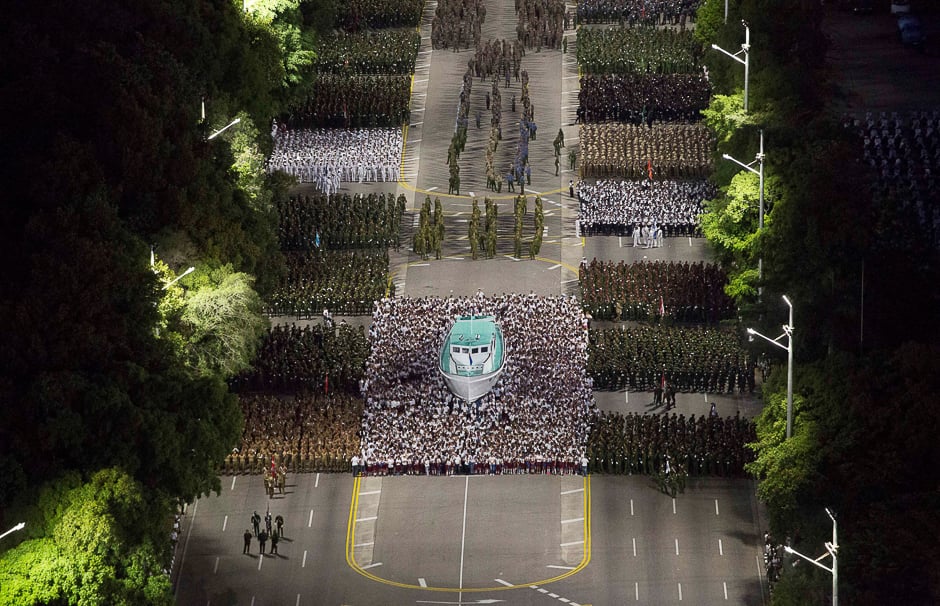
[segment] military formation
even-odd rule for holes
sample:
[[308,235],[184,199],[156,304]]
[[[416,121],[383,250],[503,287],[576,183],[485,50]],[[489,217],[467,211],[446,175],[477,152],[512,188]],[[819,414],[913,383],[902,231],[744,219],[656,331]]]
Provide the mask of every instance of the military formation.
[[355,31],[368,28],[413,27],[419,23],[424,5],[424,0],[347,0],[336,4],[338,24],[347,31]]
[[[875,201],[894,209],[902,209],[910,218],[909,224],[919,228],[921,233],[910,235],[931,243],[936,248],[940,247],[940,161],[940,110],[901,113],[895,112],[881,112],[878,116],[869,112],[863,116],[845,116],[843,124],[856,133],[862,143],[862,160],[873,172],[872,190]],[[897,227],[892,225],[881,229],[894,231]]]
[[654,324],[645,324],[640,326],[605,329],[590,329],[588,371],[596,389],[627,389],[633,391],[650,391],[667,383],[679,392],[698,392],[723,394],[753,391],[755,364],[740,345],[739,335],[734,332],[715,328],[695,327],[677,327]]
[[727,276],[720,266],[700,261],[696,263],[665,261],[614,262],[594,260],[580,267],[580,280],[583,308],[596,320],[654,320],[660,317],[683,323],[715,323],[734,316],[735,304],[724,292]]
[[478,201],[475,197],[472,202],[472,209],[468,227],[468,239],[471,250],[471,259],[477,260],[482,250],[484,258],[495,258],[496,250],[498,214],[498,205],[487,197],[484,201],[485,205],[485,217],[481,215]]
[[276,201],[278,216],[278,237],[281,249],[287,251],[323,249],[328,250],[399,247],[401,220],[407,202],[403,194],[396,199],[393,194],[355,194],[351,196],[346,193],[332,195],[294,196]]
[[557,49],[561,47],[563,33],[568,19],[564,0],[515,0],[515,9],[518,17],[517,28],[517,40],[528,48],[535,48],[538,53],[544,48]]
[[650,125],[655,122],[697,122],[701,120],[701,111],[708,106],[711,94],[711,85],[704,73],[688,74],[643,74],[629,73],[625,74],[614,74],[586,75],[581,78],[577,119],[581,122],[617,122],[638,125]]
[[410,114],[409,108],[411,83],[409,75],[352,75],[325,73],[311,76],[308,96],[304,101],[295,105],[282,120],[288,129],[382,127],[400,126],[408,122]]
[[578,31],[577,60],[584,73],[597,74],[654,74],[701,73],[702,46],[693,37],[691,32],[669,29],[618,27],[603,29],[580,27]]
[[578,2],[577,18],[579,23],[596,23],[617,22],[633,26],[640,25],[674,25],[682,28],[694,22],[697,10],[703,0],[583,0]]
[[706,180],[652,180],[648,178],[638,181],[612,180],[599,180],[593,183],[582,183],[577,192],[579,203],[578,222],[582,235],[612,235],[633,237],[633,247],[647,245],[641,238],[644,226],[647,232],[654,227],[661,229],[665,237],[678,236],[696,237],[701,236],[698,221],[703,209],[703,201],[717,197],[717,189]]
[[351,33],[347,32],[338,32],[318,38],[315,48],[316,55],[312,67],[316,73],[328,73],[348,75],[376,74],[385,75],[397,74],[406,75],[413,74],[420,44],[420,34],[413,28],[399,30],[395,29]]
[[426,197],[419,216],[419,223],[414,235],[413,252],[426,260],[432,253],[438,261],[442,258],[442,244],[445,233],[445,229],[442,204],[439,198],[435,198],[434,204],[433,217],[432,216],[430,197]]
[[745,445],[756,440],[756,430],[753,422],[738,416],[722,418],[716,415],[688,416],[672,414],[642,415],[632,413],[602,412],[595,417],[588,443],[587,455],[590,471],[600,473],[659,476],[661,480],[669,480],[665,476],[712,476],[739,477],[744,475],[744,465],[752,460],[752,453]]
[[581,158],[580,172],[582,177],[610,178],[623,177],[630,179],[654,178],[665,179],[704,179],[712,172],[714,141],[709,129],[703,124],[655,124],[651,127],[612,123],[582,125],[580,130]]
[[452,49],[456,51],[473,47],[479,44],[481,35],[481,28],[486,15],[486,8],[484,0],[439,0],[432,21],[431,35],[432,49]]

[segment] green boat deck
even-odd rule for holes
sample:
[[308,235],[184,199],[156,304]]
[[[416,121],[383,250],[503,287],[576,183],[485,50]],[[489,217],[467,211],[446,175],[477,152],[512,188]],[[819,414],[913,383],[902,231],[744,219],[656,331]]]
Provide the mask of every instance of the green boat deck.
[[[452,347],[456,346],[472,349],[490,345],[496,338],[492,355],[493,363],[491,367],[495,370],[500,368],[503,362],[504,346],[502,334],[496,325],[494,316],[462,316],[458,317],[448,336],[446,346],[441,348],[440,361],[440,366],[444,371],[449,372]],[[458,371],[459,376],[477,376],[483,374],[482,367],[480,370],[466,371]],[[473,355],[472,351],[467,353]]]

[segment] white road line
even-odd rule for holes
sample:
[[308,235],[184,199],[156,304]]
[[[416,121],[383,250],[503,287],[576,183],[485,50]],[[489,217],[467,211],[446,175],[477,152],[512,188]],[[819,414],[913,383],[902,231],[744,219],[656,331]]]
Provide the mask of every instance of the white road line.
[[409,125],[411,127],[415,127],[420,125],[423,124],[423,121],[419,122],[416,122]]
[[295,606],[299,606],[300,604],[301,596],[302,595],[298,593],[296,599]]
[[494,581],[508,587],[514,587],[514,585],[513,584],[501,579],[497,578]]
[[416,139],[408,141],[413,144],[416,143],[420,142],[423,140],[421,139]]
[[552,598],[555,599],[559,598],[559,594],[549,593],[547,595]]
[[564,520],[561,521],[562,525],[563,524],[573,523],[585,521],[583,517],[578,517],[580,518],[576,518]]
[[213,573],[216,574],[217,572],[220,558],[218,557],[216,557],[214,566]]
[[360,518],[356,519],[357,524],[359,522],[372,521],[377,519],[377,516],[372,516],[368,517]]
[[628,404],[629,404],[629,392],[627,389],[625,392],[625,403]]
[[566,598],[562,597],[559,597],[558,600],[564,603],[570,603],[570,600]]
[[678,589],[678,595],[680,602],[682,599],[682,592],[681,583],[677,583]]
[[312,520],[314,512],[311,508],[308,520],[308,527],[309,529],[312,525]]
[[571,76],[566,76],[562,78],[564,79],[569,79],[578,78],[581,76],[575,75]]
[[632,539],[633,556],[635,557],[637,556],[636,539],[634,536]]
[[320,473],[318,473],[316,474],[315,483],[315,488],[318,488],[319,481],[320,477]]
[[574,279],[570,279],[562,281],[561,283],[564,284],[577,281],[580,279],[578,278],[572,278]]
[[463,257],[450,256],[446,256],[445,259],[455,260],[459,260],[462,261],[466,259]]
[[545,594],[549,591],[543,588],[537,588],[536,590],[541,593]]
[[372,568],[377,567],[382,565],[382,563],[380,561],[379,563],[375,563],[365,566],[362,567],[363,570]]
[[672,500],[672,504],[673,514],[676,514],[676,500],[674,497]]
[[723,581],[723,585],[724,597],[725,600],[728,600],[728,595],[726,582]]
[[462,590],[463,584],[463,572],[464,564],[465,544],[468,496],[469,486],[469,475],[465,479],[465,492],[463,510],[462,535],[461,544],[459,579],[459,589]]
[[[199,501],[197,499],[193,508],[193,513],[186,539],[180,561],[181,570],[184,564],[189,542],[191,536],[195,518],[198,507]],[[174,597],[178,599],[179,588],[181,584],[178,581]]]
[[719,553],[722,557],[723,555],[723,548],[722,541],[720,538],[718,541]]
[[639,601],[639,595],[638,586],[638,582],[635,582],[635,597],[636,601]]
[[692,247],[692,242],[691,237],[688,238],[689,242],[689,246]]
[[434,186],[427,189],[429,190],[426,191],[434,191],[440,188],[438,186]]
[[630,515],[633,516],[634,516],[634,503],[633,499],[630,499]]
[[714,500],[715,504],[715,513],[717,517],[719,514],[719,509],[718,500],[717,498]]
[[561,267],[561,264],[556,264],[548,268],[548,270],[553,270]]
[[302,568],[306,567],[305,566],[306,561],[307,557],[307,550],[304,550],[303,554],[302,563]]
[[382,490],[373,490],[369,491],[364,491],[359,493],[360,496],[371,495],[376,494],[380,494]]
[[563,543],[560,544],[561,547],[583,544],[583,539],[581,540]]
[[572,570],[576,568],[572,566],[554,565],[548,565],[545,567],[556,569],[568,570]]
[[430,265],[429,263],[418,263],[420,264],[414,264],[408,266],[410,267],[426,267]]
[[580,489],[567,490],[560,493],[562,495],[572,494],[582,492],[585,490],[582,488],[578,488]]
[[[260,571],[264,560],[264,555],[262,552],[259,556],[259,561],[257,570]],[[254,600],[251,601],[254,602]]]
[[418,582],[420,587],[427,587],[427,583],[425,578],[418,578]]
[[369,541],[371,542],[366,542],[362,543],[354,544],[354,548],[357,547],[362,547],[372,545],[374,545],[374,541]]
[[423,112],[426,110],[423,108],[419,109],[414,109],[410,110],[412,114],[413,113]]
[[760,583],[762,598],[762,604],[766,604],[764,593],[764,587],[762,573],[761,564],[761,560],[760,556],[755,554],[755,559],[758,571],[759,585]]
[[427,79],[422,79],[420,80],[414,80],[414,83],[421,83],[426,82],[429,80]]
[[223,532],[225,532],[227,525],[228,515],[225,515],[223,522],[222,531]]
[[254,606],[255,602],[255,597],[253,594],[250,604],[250,606]]
[[676,537],[675,542],[675,548],[676,554],[678,557],[679,553],[679,549],[678,540]]
[[618,240],[619,248],[621,248],[623,247],[622,242],[622,237],[620,236],[618,236]]
[[233,476],[232,482],[230,490],[234,490],[235,485],[237,477],[238,476]]

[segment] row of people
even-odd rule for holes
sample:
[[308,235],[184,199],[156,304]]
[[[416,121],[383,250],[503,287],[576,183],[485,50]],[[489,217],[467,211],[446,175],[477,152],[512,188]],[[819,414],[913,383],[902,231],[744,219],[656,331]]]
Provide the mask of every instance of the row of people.
[[577,60],[583,72],[592,74],[627,73],[654,73],[665,74],[702,72],[703,46],[693,38],[691,32],[668,29],[619,27],[605,29],[578,27]]
[[696,122],[702,120],[701,111],[708,106],[711,93],[711,85],[704,73],[685,74],[630,73],[618,74],[585,75],[581,79],[579,97],[578,120],[582,122],[601,122],[612,121],[642,125],[654,122]]
[[431,35],[432,49],[443,49],[450,48],[456,51],[477,46],[480,41],[483,22],[486,16],[486,5],[484,0],[439,0],[432,20]]
[[414,70],[420,43],[420,35],[415,28],[370,31],[350,33],[346,32],[337,32],[317,38],[312,70],[317,73],[360,74],[412,74]]
[[356,31],[367,28],[375,29],[399,27],[415,27],[419,24],[424,5],[423,0],[349,0],[337,4],[337,25],[348,31]]
[[597,320],[652,320],[658,316],[667,317],[680,322],[703,322],[714,323],[733,316],[735,309],[734,303],[724,292],[728,277],[718,264],[656,261],[625,262],[599,261],[595,258],[590,263],[581,265],[579,272],[584,310]]
[[281,120],[290,129],[382,127],[400,126],[409,120],[410,112],[409,108],[411,87],[411,78],[407,75],[387,75],[322,73],[310,76],[308,88],[310,92],[305,100],[294,105]]
[[326,251],[318,250],[285,252],[287,272],[275,287],[266,302],[266,313],[274,315],[294,315],[300,317],[315,317],[323,308],[344,315],[362,315],[368,313],[374,301],[382,297],[395,286],[388,279],[389,258],[386,249],[365,249],[358,251]]
[[276,201],[278,216],[278,238],[282,250],[307,250],[320,248],[330,250],[354,248],[385,248],[399,245],[401,220],[407,202],[403,193],[396,200],[393,194],[345,194],[294,196]]
[[754,454],[746,445],[757,440],[754,422],[737,416],[723,418],[715,414],[704,415],[646,414],[611,412],[604,411],[598,414],[593,423],[587,453],[590,470],[595,473],[655,475],[670,473],[698,476],[744,476],[744,465],[753,460]]
[[698,221],[703,209],[703,201],[717,197],[716,187],[705,180],[672,180],[658,181],[646,179],[639,181],[611,180],[600,180],[594,183],[581,182],[577,191],[579,202],[578,222],[582,235],[608,235],[633,236],[640,227],[654,224],[663,229],[666,236],[698,236]]
[[[370,334],[372,353],[368,361],[362,391],[366,401],[363,417],[363,457],[366,465],[398,459],[423,461],[427,459],[484,461],[496,456],[504,461],[522,461],[540,456],[542,460],[577,460],[583,455],[594,399],[585,369],[587,343],[584,318],[576,298],[512,294],[489,298],[480,293],[474,297],[381,299],[375,303]],[[504,335],[506,356],[498,382],[492,391],[473,403],[452,395],[438,370],[439,350],[456,316],[493,314]]]
[[591,329],[589,336],[588,371],[597,389],[623,389],[649,391],[665,382],[682,392],[726,393],[752,391],[754,387],[754,363],[743,349],[735,332],[704,327],[688,328],[659,325],[634,326],[608,329]]
[[314,183],[320,191],[326,194],[337,193],[342,182],[371,181],[391,182],[399,180],[400,176],[403,137],[401,128],[345,129],[290,129],[275,122],[272,129],[273,150],[268,160],[268,172],[282,171],[295,177],[302,182]]
[[265,336],[250,369],[234,378],[231,383],[234,390],[241,392],[259,392],[276,393],[299,392],[356,393],[363,374],[363,369],[370,352],[370,347],[363,328],[343,323],[333,325],[317,323],[300,326],[283,324],[273,326]]
[[360,451],[359,428],[363,402],[356,396],[341,392],[332,392],[328,394],[281,395],[251,394],[239,396],[245,424],[240,444],[226,459],[224,472],[232,474],[269,472],[273,460],[276,469],[291,473],[317,471],[346,471],[353,456]]
[[615,21],[632,25],[674,25],[685,26],[686,22],[694,22],[697,10],[703,0],[583,0],[578,3],[577,15],[579,23],[599,23]]
[[651,127],[609,123],[582,125],[580,133],[581,155],[580,176],[601,178],[624,177],[631,179],[703,179],[710,175],[713,169],[714,138],[707,127],[701,124],[656,124]]
[[536,48],[539,52],[542,48],[557,49],[561,47],[565,27],[566,15],[565,0],[515,0],[515,8],[517,15],[517,38],[525,47]]

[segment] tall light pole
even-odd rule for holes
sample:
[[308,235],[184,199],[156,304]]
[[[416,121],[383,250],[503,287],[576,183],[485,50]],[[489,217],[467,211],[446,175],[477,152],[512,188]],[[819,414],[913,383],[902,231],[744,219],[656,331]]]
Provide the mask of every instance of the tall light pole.
[[[793,351],[792,334],[795,329],[794,324],[794,313],[792,303],[786,295],[781,296],[784,301],[789,307],[789,323],[782,326],[784,333],[774,339],[768,337],[751,328],[746,329],[749,335],[756,335],[788,352],[787,379],[787,406],[786,439],[790,439],[792,432],[793,387]],[[787,344],[783,345],[780,341],[783,337],[787,337]]]
[[[762,231],[764,223],[764,159],[765,161],[763,130],[760,130],[760,135],[759,150],[752,162],[746,164],[738,160],[727,154],[722,155],[723,159],[731,161],[737,164],[744,169],[749,171],[754,174],[758,175],[759,179],[759,231]],[[762,280],[762,257],[759,257],[759,280]],[[756,163],[758,168],[753,168]]]
[[196,268],[191,266],[185,271],[174,279],[163,286],[161,290],[165,290],[187,275],[193,272]]
[[236,118],[236,119],[229,123],[229,124],[210,135],[207,139],[210,140],[214,138],[229,128],[240,122],[240,118]]
[[25,522],[20,522],[8,530],[0,534],[0,539],[1,539],[10,534],[17,531],[22,530],[25,526]]
[[[745,30],[745,41],[741,46],[741,50],[735,53],[731,53],[725,50],[716,44],[711,45],[714,50],[718,50],[744,66],[744,111],[748,112],[748,95],[749,73],[749,27],[746,21],[741,20]],[[743,54],[743,60],[739,55]]]
[[[827,552],[815,559],[812,559],[795,550],[788,546],[784,546],[785,551],[795,555],[829,572],[832,576],[832,606],[838,606],[838,572],[837,555],[838,549],[837,526],[837,522],[834,516],[830,510],[826,507],[825,511],[832,521],[833,525],[832,532],[832,542],[823,543]],[[832,557],[832,567],[830,568],[820,563],[820,560],[828,556]]]

